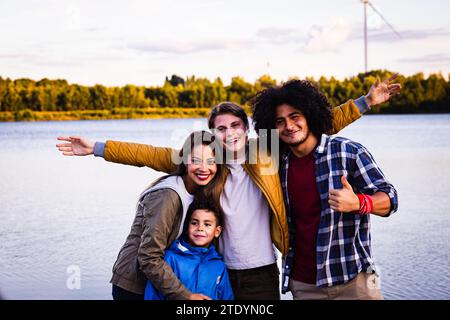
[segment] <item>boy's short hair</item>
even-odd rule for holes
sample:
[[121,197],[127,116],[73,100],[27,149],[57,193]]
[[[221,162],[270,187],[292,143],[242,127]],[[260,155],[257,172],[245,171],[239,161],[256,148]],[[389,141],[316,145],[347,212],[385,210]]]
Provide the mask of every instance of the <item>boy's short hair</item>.
[[188,224],[190,219],[192,215],[195,210],[204,210],[209,211],[213,213],[216,219],[216,226],[223,226],[223,214],[222,209],[218,207],[212,199],[207,197],[201,192],[200,192],[195,195],[193,202],[190,205],[187,211],[186,218],[186,224]]

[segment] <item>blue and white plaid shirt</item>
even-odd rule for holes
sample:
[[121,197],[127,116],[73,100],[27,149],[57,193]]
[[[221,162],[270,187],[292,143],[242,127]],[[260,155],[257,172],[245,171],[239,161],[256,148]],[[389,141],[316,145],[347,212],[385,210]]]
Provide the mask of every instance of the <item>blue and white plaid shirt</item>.
[[[341,176],[345,175],[356,193],[372,195],[379,191],[385,192],[389,196],[391,203],[390,215],[398,209],[398,199],[396,190],[386,179],[384,175],[367,149],[360,144],[345,138],[328,136],[323,134],[314,154],[315,164],[316,181],[321,201],[321,214],[317,238],[316,252],[317,256],[317,271],[316,286],[321,287],[329,287],[347,282],[355,277],[359,272],[370,270],[376,271],[371,253],[370,216],[357,214],[336,212],[330,208],[328,201],[330,189],[342,189]],[[293,266],[293,262],[295,243],[295,224],[291,215],[289,202],[288,183],[289,153],[281,160],[280,175],[289,226],[289,251],[283,262],[282,293],[289,291],[288,286],[290,273]]]

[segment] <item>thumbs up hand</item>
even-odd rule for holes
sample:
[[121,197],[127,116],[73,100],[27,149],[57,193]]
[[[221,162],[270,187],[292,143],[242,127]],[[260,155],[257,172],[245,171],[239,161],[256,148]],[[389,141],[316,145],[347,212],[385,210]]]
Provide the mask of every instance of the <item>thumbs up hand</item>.
[[333,189],[329,191],[329,199],[328,201],[331,209],[335,211],[343,212],[347,212],[358,211],[360,206],[359,199],[353,191],[352,187],[347,180],[345,176],[341,176],[341,181],[344,189]]

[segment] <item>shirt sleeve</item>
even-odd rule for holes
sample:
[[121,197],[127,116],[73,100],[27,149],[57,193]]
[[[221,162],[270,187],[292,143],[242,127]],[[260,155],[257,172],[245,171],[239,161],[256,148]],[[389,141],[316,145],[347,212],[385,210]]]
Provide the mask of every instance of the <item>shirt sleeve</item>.
[[104,158],[105,148],[105,143],[103,142],[95,142],[94,149],[94,156],[99,157],[100,157]]
[[351,176],[353,181],[349,183],[356,187],[357,191],[371,196],[377,192],[383,192],[388,195],[391,204],[390,211],[387,216],[397,211],[398,207],[398,195],[394,186],[388,181],[383,173],[376,163],[373,157],[367,149],[361,146],[359,147],[354,164],[356,167],[352,168]]
[[158,147],[144,144],[123,142],[109,140],[105,143],[103,155],[106,161],[141,167],[146,166],[155,170],[167,173],[173,173],[177,166],[181,161],[178,150],[164,147]]
[[353,122],[361,117],[360,109],[355,104],[354,100],[351,99],[343,104],[338,106],[331,109],[332,115],[332,129],[327,133],[331,135],[337,133],[344,128]]
[[354,101],[355,104],[359,110],[361,114],[363,114],[369,110],[371,109],[366,100],[365,96],[362,96],[355,100]]

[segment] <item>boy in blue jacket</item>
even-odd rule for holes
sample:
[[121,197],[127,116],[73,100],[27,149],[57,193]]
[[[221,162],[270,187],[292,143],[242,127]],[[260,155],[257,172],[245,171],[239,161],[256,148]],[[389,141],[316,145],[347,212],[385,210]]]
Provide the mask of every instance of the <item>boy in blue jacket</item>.
[[[186,217],[186,222],[184,235],[174,241],[171,245],[165,252],[164,259],[187,289],[193,292],[202,294],[213,300],[232,300],[234,298],[226,266],[221,255],[216,250],[212,241],[220,236],[222,229],[222,216],[220,208],[216,208],[212,202],[202,197],[196,197],[189,207]],[[165,298],[161,293],[157,291],[148,279],[144,296],[144,300],[164,300]]]

